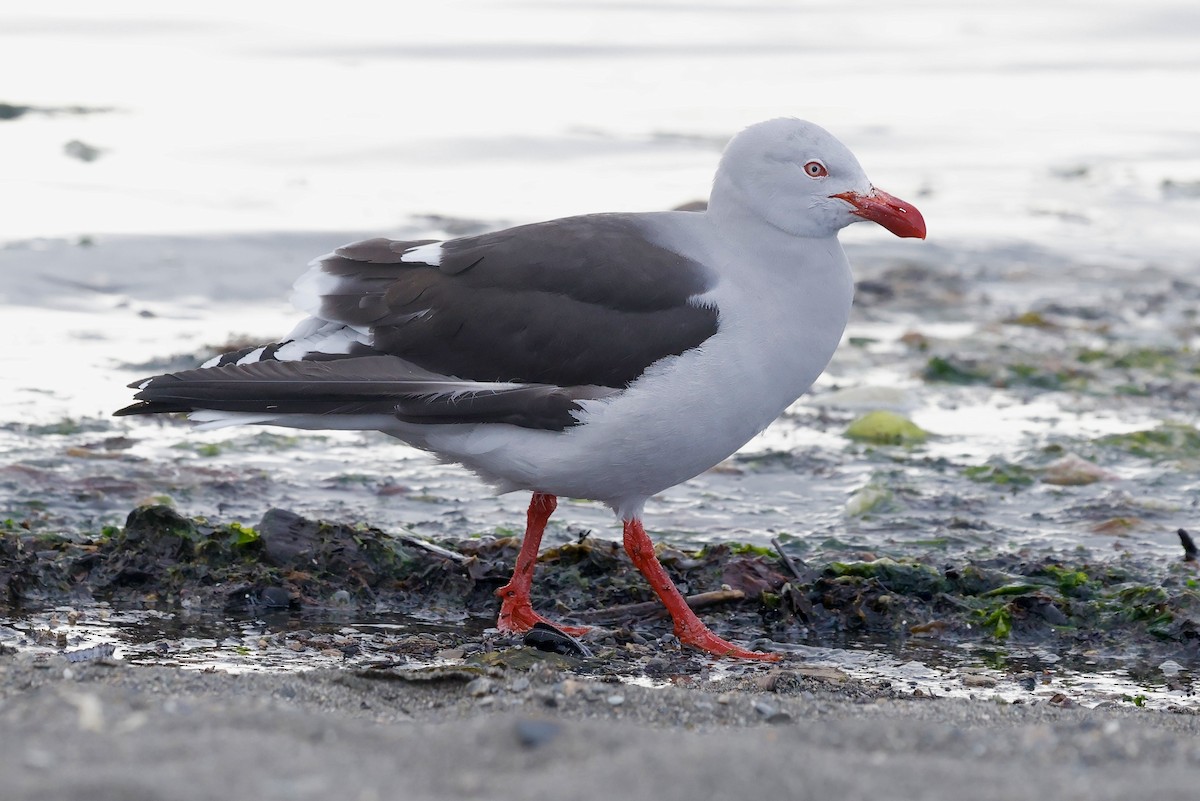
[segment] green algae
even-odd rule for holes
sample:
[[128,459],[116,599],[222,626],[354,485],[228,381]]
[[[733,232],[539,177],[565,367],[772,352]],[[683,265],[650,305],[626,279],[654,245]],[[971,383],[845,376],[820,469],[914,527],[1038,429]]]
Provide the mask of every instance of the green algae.
[[856,441],[885,445],[913,445],[925,442],[930,434],[903,416],[891,411],[879,410],[867,413],[852,421],[845,431],[845,436]]
[[1036,482],[1037,476],[1035,471],[1021,465],[1012,463],[1003,460],[995,459],[981,465],[969,466],[963,469],[963,475],[972,481],[1010,487],[1026,487]]
[[923,371],[922,376],[926,381],[965,385],[992,383],[992,373],[976,364],[953,357],[934,356],[929,358]]
[[875,580],[881,582],[892,592],[923,597],[931,597],[935,594],[950,589],[943,573],[928,565],[912,562],[896,561],[886,557],[867,562],[831,562],[826,569],[827,574],[837,578],[861,578]]
[[1137,457],[1155,460],[1170,459],[1182,459],[1191,460],[1200,459],[1200,431],[1188,424],[1175,422],[1165,422],[1154,428],[1119,434],[1108,435],[1095,440],[1096,444],[1102,447],[1115,449]]
[[1029,388],[1047,390],[1081,390],[1087,387],[1091,377],[1044,355],[1024,354],[1001,354],[1001,356],[1016,357],[1009,361],[993,359],[983,360],[950,355],[929,357],[921,376],[926,382],[959,385],[985,385],[1000,388]]

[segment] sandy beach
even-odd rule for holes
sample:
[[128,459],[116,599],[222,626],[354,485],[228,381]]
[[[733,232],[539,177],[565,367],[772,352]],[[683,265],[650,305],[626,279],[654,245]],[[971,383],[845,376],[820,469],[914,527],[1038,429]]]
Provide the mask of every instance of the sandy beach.
[[1018,705],[913,697],[862,686],[838,686],[787,666],[709,687],[648,688],[592,681],[545,666],[469,679],[415,680],[331,670],[285,675],[236,675],[101,663],[72,665],[58,658],[41,662],[8,654],[0,657],[0,762],[5,801],[149,801],[153,799],[445,799],[472,798],[553,799],[776,797],[794,799],[1063,799],[1194,799],[1200,767],[1200,717],[1107,707],[1087,709],[1044,702]]

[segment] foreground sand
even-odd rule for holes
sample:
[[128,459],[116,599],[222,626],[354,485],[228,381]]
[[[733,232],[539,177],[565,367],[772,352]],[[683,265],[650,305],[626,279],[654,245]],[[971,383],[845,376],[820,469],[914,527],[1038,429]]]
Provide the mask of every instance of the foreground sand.
[[450,676],[434,682],[369,677],[348,669],[291,674],[234,675],[131,665],[121,662],[70,664],[58,657],[39,662],[29,655],[0,655],[0,774],[4,801],[188,799],[454,799],[463,798],[684,799],[719,798],[839,799],[1195,799],[1200,780],[1200,717],[1115,707],[1093,709],[890,696],[851,685],[829,685],[788,669],[699,688],[649,688],[599,682],[544,666],[474,678]]

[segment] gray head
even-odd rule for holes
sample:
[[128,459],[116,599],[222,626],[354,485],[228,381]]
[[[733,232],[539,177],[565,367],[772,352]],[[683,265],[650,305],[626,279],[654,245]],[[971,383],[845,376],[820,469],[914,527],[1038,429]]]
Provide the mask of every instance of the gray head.
[[752,125],[733,138],[725,149],[717,171],[709,207],[711,215],[756,216],[775,228],[800,237],[825,237],[835,235],[842,227],[865,219],[877,222],[898,236],[925,238],[925,222],[915,207],[873,187],[853,154],[839,141],[818,125],[792,118],[780,118]]

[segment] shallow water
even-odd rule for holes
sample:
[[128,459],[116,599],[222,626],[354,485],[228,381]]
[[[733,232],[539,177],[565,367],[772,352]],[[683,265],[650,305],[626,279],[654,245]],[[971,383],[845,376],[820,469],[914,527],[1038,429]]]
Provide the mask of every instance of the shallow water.
[[[918,204],[931,225],[928,243],[900,242],[864,225],[843,234],[860,283],[858,306],[844,345],[812,393],[726,464],[651,501],[646,519],[656,538],[686,545],[727,538],[761,543],[785,534],[798,550],[829,546],[888,554],[1088,553],[1092,559],[1139,558],[1166,568],[1179,558],[1175,528],[1195,526],[1198,454],[1186,447],[1146,457],[1102,442],[1104,436],[1200,422],[1197,366],[1200,247],[1200,106],[1182,101],[1200,81],[1200,12],[1190,4],[1098,2],[1082,8],[1034,3],[867,3],[437,3],[407,13],[356,3],[280,17],[270,5],[120,3],[101,19],[84,3],[56,3],[56,10],[0,8],[0,73],[22,77],[0,101],[36,107],[0,125],[0,164],[10,202],[0,218],[0,314],[6,333],[0,356],[0,517],[75,536],[120,523],[133,504],[168,496],[182,511],[254,524],[268,507],[444,537],[512,529],[523,519],[523,497],[493,497],[465,473],[376,434],[189,430],[185,425],[108,417],[130,397],[124,385],[159,370],[185,366],[234,336],[269,341],[293,326],[286,290],[309,259],[355,237],[438,235],[587,211],[665,208],[704,196],[722,143],[743,124],[784,113],[810,118],[844,138],[879,185]],[[852,417],[875,408],[900,409],[934,436],[920,446],[888,447],[853,444],[842,435]],[[613,537],[612,515],[593,503],[563,503],[547,540],[565,542],[582,526]],[[1102,468],[1103,479],[1080,487],[1043,483],[1040,470],[1070,452]],[[972,358],[999,379],[962,383],[927,378],[933,357]],[[968,471],[993,463],[1031,470],[1028,486],[974,480]],[[1127,367],[1084,354],[1168,353],[1168,362]],[[100,149],[93,162],[64,154],[71,139]]]
[[[464,639],[468,653],[482,651],[496,633],[474,621],[452,625],[400,615],[320,614],[297,616],[281,613],[242,618],[143,611],[118,611],[102,606],[83,608],[66,607],[27,614],[0,623],[0,645],[38,656],[65,654],[69,660],[116,659],[132,663],[229,672],[291,672],[316,669],[378,670],[382,667],[404,670],[461,665]],[[1169,659],[1154,663],[1099,655],[1070,662],[1049,651],[1035,648],[944,648],[918,641],[899,643],[860,639],[835,648],[775,644],[777,648],[804,660],[786,666],[837,683],[853,678],[928,697],[973,698],[1008,703],[1064,703],[1084,706],[1129,705],[1162,710],[1193,710],[1197,705],[1196,680],[1189,668]],[[406,653],[406,642],[444,638],[446,656]],[[744,668],[728,663],[715,663],[698,675],[701,682],[719,680]],[[627,681],[656,687],[685,677],[659,676],[653,679],[636,673],[621,677]]]

